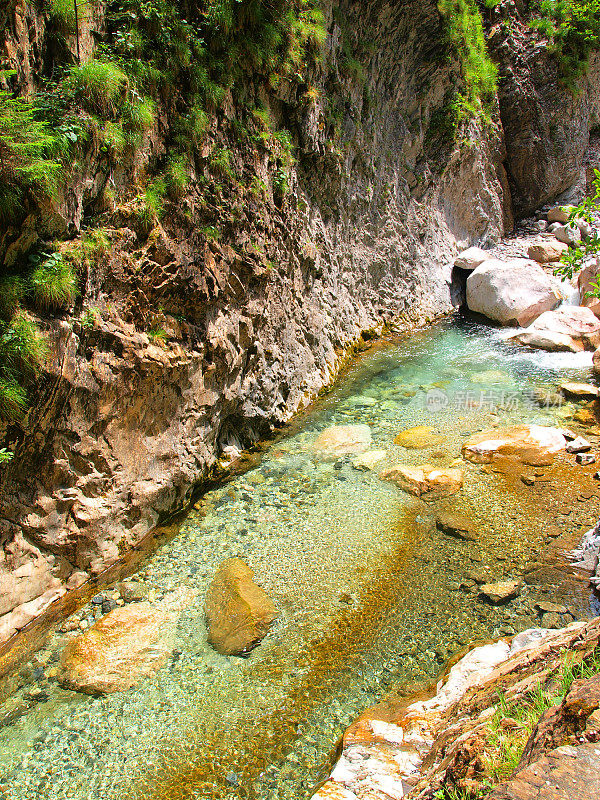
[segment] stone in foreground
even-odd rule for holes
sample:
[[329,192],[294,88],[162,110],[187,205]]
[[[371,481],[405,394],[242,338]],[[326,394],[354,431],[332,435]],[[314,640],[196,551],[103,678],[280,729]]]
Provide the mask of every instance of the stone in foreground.
[[363,453],[368,450],[372,443],[372,439],[369,426],[359,424],[355,425],[332,426],[322,431],[312,445],[312,449],[318,457],[325,459],[334,459],[346,455],[351,455]]
[[568,306],[544,313],[535,320],[524,332],[516,336],[515,340],[522,344],[547,350],[554,351],[565,350],[573,352],[585,350],[594,351],[600,344],[600,321],[590,309],[578,306]]
[[519,581],[502,581],[498,582],[481,585],[479,590],[482,595],[495,604],[503,603],[514,598],[519,594],[520,586]]
[[226,561],[221,565],[208,589],[205,602],[205,609],[208,625],[208,641],[219,652],[225,655],[238,655],[247,653],[263,639],[277,615],[276,607],[266,592],[253,581],[254,573],[240,558],[233,558]]
[[575,207],[570,205],[565,206],[557,206],[550,208],[547,214],[547,219],[549,223],[557,222],[565,225],[569,221],[569,217]]
[[394,483],[401,489],[424,500],[434,500],[457,493],[462,488],[464,475],[462,469],[454,468],[438,469],[426,464],[421,466],[397,465],[380,473],[380,478]]
[[558,428],[530,424],[504,428],[491,429],[473,435],[463,444],[462,455],[466,460],[477,463],[490,463],[499,458],[510,458],[522,463],[530,465],[546,465],[552,463],[555,455],[566,447],[566,439]]
[[101,694],[125,691],[153,674],[164,665],[173,651],[176,615],[167,613],[144,602],[117,608],[105,615],[88,630],[66,645],[61,656],[59,680],[62,685],[87,694]]
[[474,270],[467,279],[467,304],[470,310],[483,315],[503,325],[525,326],[529,324],[544,312],[555,308],[561,301],[553,281],[537,263],[527,259],[515,259],[505,262],[490,258]]
[[582,437],[577,437],[576,439],[570,442],[566,446],[566,452],[573,454],[585,453],[591,449],[592,444]]
[[489,253],[476,246],[472,246],[460,253],[454,260],[454,266],[464,270],[471,271],[476,268],[485,261],[490,259],[491,257]]
[[428,426],[416,426],[401,431],[394,439],[394,444],[402,446],[409,449],[421,449],[435,446],[444,442],[444,437],[437,432],[434,427]]
[[542,264],[558,262],[561,258],[562,254],[568,249],[568,245],[559,241],[555,238],[545,238],[536,241],[530,245],[527,252],[530,259]]

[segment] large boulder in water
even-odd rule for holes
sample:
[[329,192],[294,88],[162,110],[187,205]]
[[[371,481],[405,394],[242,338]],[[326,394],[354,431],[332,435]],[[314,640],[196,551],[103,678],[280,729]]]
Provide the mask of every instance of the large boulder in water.
[[205,602],[205,609],[208,625],[208,640],[218,652],[227,655],[237,655],[247,653],[263,639],[277,615],[276,607],[266,592],[253,581],[254,573],[240,558],[233,558],[226,561],[221,565],[208,589]]
[[325,459],[336,459],[341,456],[358,454],[366,452],[370,447],[372,443],[371,431],[368,425],[358,424],[351,425],[332,426],[324,430],[312,444],[312,448],[317,457]]
[[142,602],[114,609],[99,620],[88,630],[67,644],[61,656],[59,675],[61,685],[89,694],[113,693],[126,690],[155,673],[169,658],[173,650],[177,615]]
[[595,350],[600,344],[600,322],[591,309],[579,306],[567,306],[551,311],[544,312],[522,333],[513,338],[522,344],[541,349],[553,351],[564,350],[574,352],[585,350]]
[[552,427],[530,424],[503,428],[499,428],[483,431],[472,436],[463,444],[462,452],[464,459],[477,463],[489,463],[500,458],[510,458],[516,461],[530,465],[542,465],[552,463],[555,455],[566,447],[566,440],[560,430]]
[[486,260],[472,272],[467,280],[467,304],[470,310],[485,316],[504,325],[526,326],[544,312],[555,308],[561,301],[552,278],[545,273],[539,265],[529,259],[516,259],[506,262],[495,259]]

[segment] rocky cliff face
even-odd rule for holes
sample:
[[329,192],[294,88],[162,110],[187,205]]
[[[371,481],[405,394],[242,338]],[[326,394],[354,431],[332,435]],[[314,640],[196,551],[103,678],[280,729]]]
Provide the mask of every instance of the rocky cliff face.
[[[266,434],[312,400],[333,378],[352,345],[388,326],[407,328],[429,320],[451,309],[449,260],[459,246],[493,241],[512,225],[513,206],[521,212],[568,186],[579,167],[591,127],[597,122],[598,70],[595,63],[567,114],[560,114],[566,94],[557,84],[546,54],[532,46],[525,57],[497,23],[491,36],[505,76],[492,123],[465,123],[457,140],[448,140],[444,119],[453,88],[461,80],[459,63],[447,57],[442,19],[435,3],[343,2],[326,10],[328,34],[323,66],[313,74],[314,91],[307,93],[282,83],[276,91],[251,83],[247,96],[268,106],[275,121],[291,131],[297,158],[285,198],[276,193],[272,176],[278,162],[270,151],[233,138],[241,107],[230,93],[210,123],[208,136],[195,161],[199,178],[215,146],[228,146],[240,182],[231,188],[224,180],[206,202],[194,183],[150,230],[139,223],[136,202],[125,190],[167,147],[160,117],[135,164],[113,163],[108,176],[101,150],[92,146],[77,166],[77,176],[55,208],[37,210],[19,230],[6,231],[1,243],[4,258],[18,260],[32,242],[79,232],[87,214],[99,214],[111,246],[84,271],[81,297],[68,314],[40,320],[52,349],[35,404],[23,422],[2,430],[16,457],[1,471],[0,640],[6,640],[63,593],[117,561],[168,513],[185,505],[193,486],[206,477],[220,458]],[[36,69],[54,57],[43,22],[28,3],[16,2],[9,9],[4,38],[4,64],[17,67],[22,86],[32,85]],[[348,41],[371,42],[362,59],[363,77],[349,76],[342,59]],[[103,29],[99,10],[80,35],[84,56],[95,48],[92,32]],[[556,131],[554,148],[546,146],[541,120]],[[218,232],[207,232],[207,214],[217,209]],[[250,194],[239,187],[256,176],[260,190]],[[107,180],[116,190],[117,200],[106,200]]]

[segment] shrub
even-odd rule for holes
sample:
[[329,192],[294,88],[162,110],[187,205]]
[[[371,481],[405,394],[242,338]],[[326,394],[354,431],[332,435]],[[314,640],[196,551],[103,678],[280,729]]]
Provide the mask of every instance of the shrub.
[[568,86],[573,87],[578,79],[586,70],[591,52],[597,48],[600,37],[600,0],[541,0],[538,4],[538,16],[531,24],[543,35],[549,39],[554,52],[558,57],[561,75]]
[[170,159],[167,167],[166,176],[167,187],[169,195],[175,198],[180,197],[188,186],[190,182],[190,176],[191,166],[188,158],[184,156],[177,156]]
[[128,79],[126,75],[118,65],[112,62],[93,59],[84,65],[72,67],[65,81],[65,90],[73,92],[83,105],[89,109],[107,116],[113,116],[121,99],[122,100],[128,85]]
[[481,15],[477,6],[475,0],[439,0],[439,10],[447,20],[449,40],[459,55],[465,87],[463,106],[466,111],[476,114],[481,113],[495,94],[496,90],[497,69],[489,57],[486,46]]
[[0,222],[7,224],[12,222],[23,212],[28,192],[32,193],[35,198],[54,194],[61,174],[61,165],[54,157],[57,151],[57,138],[51,131],[48,124],[38,118],[39,110],[35,104],[21,98],[15,98],[8,91],[0,90]]
[[34,268],[29,281],[34,302],[42,309],[51,310],[65,309],[72,304],[77,294],[77,278],[72,264],[66,262],[60,253],[54,253],[47,256],[44,261]]
[[20,418],[23,414],[27,407],[27,394],[25,390],[14,378],[6,377],[0,379],[0,419],[7,421],[14,421]]

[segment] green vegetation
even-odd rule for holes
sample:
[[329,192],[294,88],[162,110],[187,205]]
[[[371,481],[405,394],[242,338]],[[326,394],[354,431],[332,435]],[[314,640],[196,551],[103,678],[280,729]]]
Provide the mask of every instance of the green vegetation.
[[13,452],[4,447],[0,449],[0,465],[7,463],[11,461],[13,457]]
[[570,87],[574,87],[578,78],[586,71],[591,52],[598,48],[600,40],[600,0],[539,0],[537,7],[537,16],[532,23],[535,28],[549,40],[551,46],[559,61],[561,75],[565,83]]
[[43,310],[57,310],[64,309],[73,303],[77,293],[77,277],[72,265],[64,260],[61,253],[56,252],[51,254],[46,254],[42,261],[34,268],[29,279],[33,300],[36,305]]
[[495,95],[496,87],[497,68],[489,57],[486,46],[481,15],[475,0],[439,0],[438,8],[447,21],[449,38],[453,47],[459,55],[464,83],[464,90],[456,96],[455,104],[461,118],[469,116],[485,116],[491,101]]
[[[590,258],[600,254],[600,238],[595,228],[593,234],[575,246],[570,247],[563,253],[558,267],[554,269],[554,274],[561,277],[570,279],[583,268]],[[594,170],[595,177],[593,185],[595,194],[584,199],[582,203],[570,211],[569,217],[571,222],[577,219],[583,219],[592,225],[600,212],[600,170]],[[589,296],[600,297],[600,278],[595,282],[591,281],[592,291]]]

